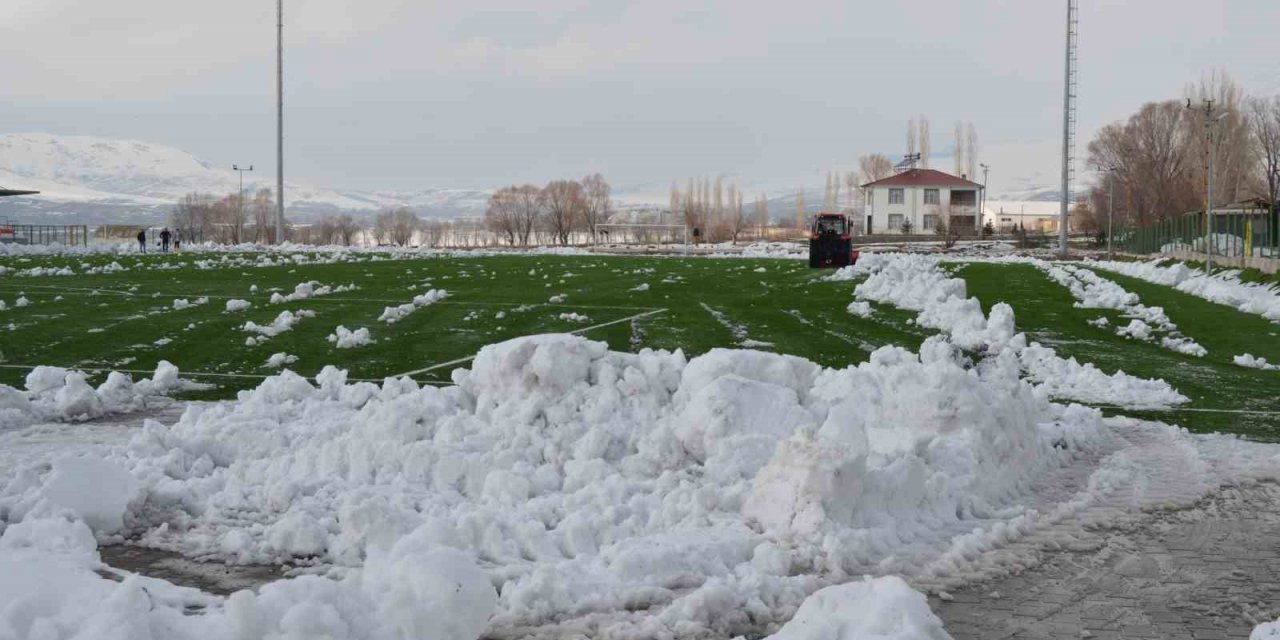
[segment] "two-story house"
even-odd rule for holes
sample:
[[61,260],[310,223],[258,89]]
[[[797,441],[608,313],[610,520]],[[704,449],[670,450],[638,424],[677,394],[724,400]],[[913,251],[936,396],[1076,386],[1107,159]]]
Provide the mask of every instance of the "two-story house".
[[862,185],[865,198],[865,232],[871,234],[934,234],[940,220],[950,229],[963,235],[977,234],[981,221],[978,206],[983,185],[967,179],[931,169],[912,168],[890,177]]

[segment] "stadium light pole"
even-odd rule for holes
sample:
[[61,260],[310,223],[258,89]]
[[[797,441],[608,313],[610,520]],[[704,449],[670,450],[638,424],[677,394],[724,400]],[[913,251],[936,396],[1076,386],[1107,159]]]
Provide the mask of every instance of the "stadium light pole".
[[1214,166],[1216,158],[1216,146],[1214,142],[1214,134],[1218,123],[1230,113],[1226,111],[1214,117],[1214,99],[1204,99],[1201,107],[1193,107],[1188,97],[1185,107],[1189,109],[1194,109],[1203,112],[1205,121],[1205,132],[1208,149],[1208,162],[1206,186],[1206,200],[1205,275],[1210,276],[1212,272],[1213,241],[1214,229],[1213,194],[1213,182]]
[[277,204],[275,231],[275,244],[282,244],[284,237],[284,183],[283,172],[284,168],[283,153],[283,0],[277,0],[277,167],[277,192],[276,196]]
[[243,194],[243,176],[245,171],[253,172],[253,165],[249,165],[247,169],[243,169],[233,163],[233,170],[239,172],[239,183],[237,203],[238,211],[238,220],[244,220]]

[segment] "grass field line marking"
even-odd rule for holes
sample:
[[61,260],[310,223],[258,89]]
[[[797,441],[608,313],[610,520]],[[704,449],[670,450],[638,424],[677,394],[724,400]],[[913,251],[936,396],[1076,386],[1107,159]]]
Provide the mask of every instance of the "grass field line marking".
[[1166,413],[1186,412],[1209,413],[1232,414],[1259,415],[1269,416],[1272,415],[1280,415],[1280,411],[1268,410],[1226,409],[1180,407],[1148,408],[1138,409],[1113,405],[1094,405],[1096,408],[1121,410],[1124,411],[1140,411]]
[[55,291],[60,291],[69,292],[76,291],[89,292],[84,295],[90,295],[95,292],[120,295],[130,297],[146,297],[137,293],[111,289],[95,288],[73,287],[66,287],[55,285],[45,285],[41,284],[27,285],[23,285],[4,283],[0,283],[0,288],[19,290],[42,289],[49,289]]
[[[100,294],[112,294],[143,299],[174,297],[178,298],[205,297],[213,299],[239,299],[244,296],[220,294],[180,293],[155,292],[137,293],[116,290],[81,288],[62,288],[50,285],[38,285],[54,291],[81,292],[72,295],[92,296],[94,291]],[[431,304],[487,306],[541,306],[592,309],[611,309],[644,311],[653,310],[654,307],[619,305],[603,305],[537,302],[506,302],[455,300],[441,300]],[[290,301],[300,303],[306,301],[335,302],[373,302],[387,304],[403,304],[412,300],[400,299],[386,299],[337,297],[329,296],[316,296]],[[0,289],[6,288],[18,290],[26,290],[34,288],[0,284]]]
[[[565,333],[576,335],[589,331],[626,322],[667,312],[668,308],[660,308],[626,317],[573,330]],[[395,378],[409,376],[463,363],[473,360],[476,356],[472,355],[445,362],[434,364],[423,368],[389,376]]]
[[[193,376],[216,377],[250,379],[264,379],[280,374],[256,374],[205,372],[199,372],[180,370],[179,376]],[[109,367],[96,367],[68,366],[60,368],[86,372],[112,372],[150,374],[154,374],[154,370],[125,369]],[[30,370],[42,365],[30,365],[0,364],[0,368],[15,369],[25,369]],[[348,381],[359,382],[382,382],[386,378],[347,378]],[[421,379],[420,382],[435,383],[449,383],[449,381],[434,379]],[[301,376],[309,380],[314,380],[315,376]]]

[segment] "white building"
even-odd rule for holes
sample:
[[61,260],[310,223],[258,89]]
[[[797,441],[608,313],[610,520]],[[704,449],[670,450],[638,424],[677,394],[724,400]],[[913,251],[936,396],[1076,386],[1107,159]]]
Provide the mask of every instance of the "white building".
[[866,234],[901,234],[906,226],[913,235],[934,235],[939,220],[963,235],[972,235],[977,233],[980,222],[978,207],[982,185],[941,171],[915,168],[906,170],[893,176],[862,185],[866,202],[865,215]]
[[984,220],[991,223],[995,231],[1002,234],[1010,233],[1018,229],[1049,234],[1056,233],[1060,219],[1060,201],[986,201],[984,207]]

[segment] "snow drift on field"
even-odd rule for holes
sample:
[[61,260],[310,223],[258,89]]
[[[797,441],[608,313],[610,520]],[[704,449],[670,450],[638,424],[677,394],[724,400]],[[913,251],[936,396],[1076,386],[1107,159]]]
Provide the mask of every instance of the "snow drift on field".
[[385,307],[383,312],[377,320],[391,324],[403,319],[421,307],[431,305],[449,296],[446,290],[431,289],[425,293],[415,296],[411,302],[393,307]]
[[1217,303],[1232,307],[1242,312],[1260,315],[1274,321],[1280,321],[1280,286],[1272,284],[1246,283],[1240,281],[1239,272],[1230,270],[1215,273],[1207,277],[1202,270],[1195,270],[1182,263],[1160,266],[1160,261],[1135,262],[1100,261],[1089,263],[1099,268],[1155,283],[1173,287],[1186,293]]
[[915,591],[898,576],[874,578],[824,588],[806,599],[794,617],[776,634],[770,636],[765,640],[951,640],[951,636],[944,630],[941,620],[932,612],[924,595]]
[[1161,307],[1152,307],[1141,304],[1138,295],[1127,291],[1117,284],[1098,275],[1090,270],[1072,265],[1042,262],[1036,262],[1037,266],[1050,278],[1068,289],[1078,301],[1073,305],[1079,308],[1112,309],[1121,311],[1125,317],[1132,318],[1129,324],[1116,329],[1115,334],[1145,341],[1153,340],[1159,334],[1161,345],[1170,350],[1198,357],[1207,356],[1207,350],[1190,338],[1182,334]]
[[1264,357],[1256,357],[1246,352],[1245,354],[1234,356],[1233,359],[1234,364],[1245,367],[1267,370],[1280,370],[1280,364],[1269,363]]
[[152,378],[134,382],[128,375],[118,372],[111,372],[105,381],[96,388],[89,385],[84,374],[78,371],[55,367],[42,366],[34,368],[25,378],[24,391],[0,384],[0,429],[20,427],[40,422],[78,421],[96,418],[109,414],[139,410],[171,391],[184,385],[177,368],[167,361],[161,360]]
[[1134,408],[1160,408],[1183,403],[1189,400],[1164,381],[1138,378],[1119,371],[1108,375],[1090,363],[1080,364],[1073,358],[1063,359],[1052,349],[1027,340],[1025,334],[1016,332],[1012,307],[1002,302],[992,305],[989,314],[984,314],[978,299],[967,297],[965,280],[950,277],[940,266],[941,259],[930,255],[876,253],[863,256],[842,278],[852,278],[864,273],[867,277],[855,287],[854,294],[859,300],[881,302],[917,312],[916,325],[941,330],[959,347],[1006,362],[1006,366],[1018,365],[1041,393],[1053,398]]
[[[191,406],[172,428],[149,421],[124,452],[107,460],[131,473],[141,488],[122,516],[125,531],[148,544],[195,555],[269,564],[304,557],[368,572],[375,561],[406,547],[425,553],[452,548],[481,564],[499,592],[490,627],[510,628],[609,613],[613,623],[640,635],[735,633],[781,624],[813,590],[871,571],[966,571],[964,556],[937,562],[956,536],[992,542],[1022,535],[1002,523],[1027,513],[1033,481],[1110,441],[1096,411],[1052,405],[1020,380],[1016,360],[974,370],[946,337],[929,338],[918,355],[897,347],[881,348],[864,365],[831,371],[801,358],[754,351],[714,350],[688,362],[680,352],[617,353],[579,336],[549,335],[517,339],[481,349],[470,371],[457,370],[452,388],[419,387],[409,379],[346,385],[344,372],[326,367],[313,384],[287,370],[229,403]],[[38,473],[0,494],[0,509],[38,505],[43,484]],[[345,589],[317,577],[310,595],[333,607]],[[316,617],[316,634],[332,620],[355,624],[341,611]],[[629,622],[625,610],[647,609],[644,619]],[[405,567],[395,580],[413,581],[414,570]]]

